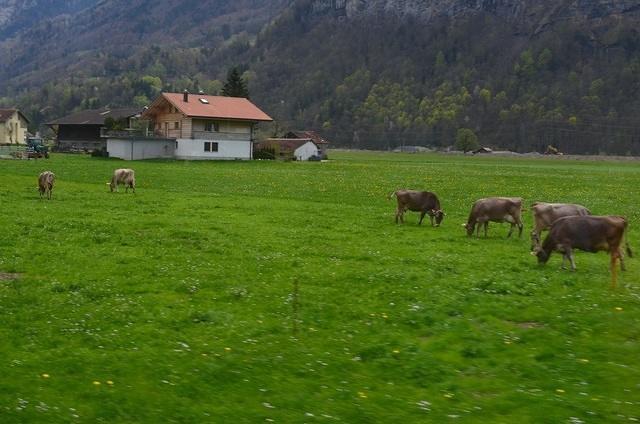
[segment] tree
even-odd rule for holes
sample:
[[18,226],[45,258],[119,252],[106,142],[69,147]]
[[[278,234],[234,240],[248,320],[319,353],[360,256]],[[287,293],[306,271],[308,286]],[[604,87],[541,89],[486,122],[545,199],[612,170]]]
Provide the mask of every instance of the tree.
[[470,129],[462,128],[457,131],[455,147],[465,153],[472,150],[479,148],[478,139],[475,133]]
[[244,80],[241,76],[239,70],[234,66],[228,74],[226,83],[224,85],[222,91],[222,96],[233,97],[240,97],[249,98],[249,94],[246,82]]

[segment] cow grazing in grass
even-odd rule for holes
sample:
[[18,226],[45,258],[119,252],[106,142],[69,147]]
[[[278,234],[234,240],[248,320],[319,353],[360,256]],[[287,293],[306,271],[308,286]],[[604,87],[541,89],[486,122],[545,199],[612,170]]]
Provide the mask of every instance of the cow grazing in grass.
[[128,189],[131,188],[135,194],[135,174],[134,170],[130,169],[116,169],[114,172],[110,183],[106,183],[111,186],[110,187],[111,192],[118,191],[118,187],[121,183],[125,185],[125,192],[128,192]]
[[543,230],[548,230],[557,219],[568,216],[584,216],[591,215],[590,211],[584,206],[576,204],[555,203],[535,202],[531,207],[532,213],[534,220],[534,227],[531,233],[532,246],[532,250],[540,246],[540,236]]
[[38,180],[38,185],[40,197],[47,196],[48,199],[51,200],[52,192],[55,180],[55,174],[50,171],[45,171],[41,173],[40,172]]
[[[419,223],[421,224],[425,215],[428,214],[430,218],[432,226],[440,226],[445,214],[441,208],[439,200],[435,194],[431,192],[426,192],[410,190],[397,190],[388,196],[389,199],[395,195],[397,199],[397,208],[395,218],[396,223],[400,222],[404,223],[403,215],[408,210],[421,213]],[[435,225],[434,224],[435,217]]]
[[467,223],[462,225],[466,228],[468,236],[472,235],[477,224],[477,233],[479,236],[480,228],[483,224],[485,237],[487,237],[488,222],[509,222],[511,225],[508,237],[512,235],[514,227],[517,226],[519,230],[519,236],[522,235],[523,226],[521,218],[522,206],[522,198],[492,197],[477,200],[474,204],[470,213]]
[[[532,254],[536,255],[540,264],[545,264],[554,250],[563,253],[562,267],[564,268],[565,259],[569,260],[572,270],[576,270],[573,254],[573,248],[589,252],[608,251],[611,258],[612,286],[615,287],[617,278],[616,269],[616,262],[619,258],[621,270],[625,270],[623,255],[621,248],[627,227],[627,222],[625,218],[620,216],[571,216],[558,219],[552,225],[550,230],[541,247],[537,248]],[[625,240],[626,253],[632,258],[632,251]]]

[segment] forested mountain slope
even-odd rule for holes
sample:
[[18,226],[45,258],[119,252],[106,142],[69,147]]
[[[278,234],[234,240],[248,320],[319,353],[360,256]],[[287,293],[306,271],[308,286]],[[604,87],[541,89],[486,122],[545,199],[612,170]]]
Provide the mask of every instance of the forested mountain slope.
[[640,154],[640,8],[634,0],[426,0],[283,0],[191,1],[103,0],[94,7],[43,21],[0,42],[0,78],[0,103],[21,106],[37,123],[74,109],[110,105],[144,104],[162,89],[218,91],[229,67],[239,66],[249,80],[252,99],[278,120],[280,127],[314,128],[341,145],[387,149],[403,144],[451,146],[458,128],[471,128],[479,137],[482,144],[525,151],[542,149],[552,143],[566,152]]

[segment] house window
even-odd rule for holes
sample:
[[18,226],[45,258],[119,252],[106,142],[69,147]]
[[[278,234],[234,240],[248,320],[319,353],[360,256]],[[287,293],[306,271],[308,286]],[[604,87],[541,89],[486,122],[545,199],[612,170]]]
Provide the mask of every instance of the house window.
[[174,129],[179,129],[179,122],[174,122]]
[[207,152],[217,152],[218,150],[218,143],[216,143],[212,141],[205,141],[204,144],[204,151]]
[[219,123],[215,122],[206,122],[205,125],[205,131],[212,132],[218,132],[219,130]]

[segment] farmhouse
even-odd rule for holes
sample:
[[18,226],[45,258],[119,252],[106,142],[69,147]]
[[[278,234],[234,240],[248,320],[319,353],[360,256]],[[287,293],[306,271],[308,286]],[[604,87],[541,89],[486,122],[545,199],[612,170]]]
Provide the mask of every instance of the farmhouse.
[[271,152],[274,159],[306,161],[313,157],[319,157],[318,152],[318,148],[311,138],[269,138],[257,145],[255,150],[259,150],[262,152]]
[[317,146],[318,152],[317,154],[323,159],[327,159],[327,152],[330,142],[318,134],[317,132],[309,130],[302,131],[291,131],[285,134],[284,138],[289,139],[309,139]]
[[131,124],[139,115],[139,110],[134,108],[113,109],[106,108],[102,109],[88,110],[78,112],[55,120],[46,124],[53,130],[56,135],[56,145],[58,150],[65,151],[84,150],[89,151],[106,149],[107,145],[107,138],[105,132],[106,126],[105,121],[119,122],[125,130],[131,128]]
[[[154,136],[166,142],[171,140],[173,147],[173,157],[180,159],[252,159],[254,130],[258,122],[271,122],[271,118],[246,98],[227,97],[185,93],[162,93],[142,115],[142,119],[151,121]],[[109,140],[109,155],[119,157],[114,150],[117,141]],[[141,139],[130,141],[131,145],[146,141]],[[154,157],[148,154],[147,158]]]
[[26,139],[28,120],[18,109],[0,109],[0,144],[26,144]]

